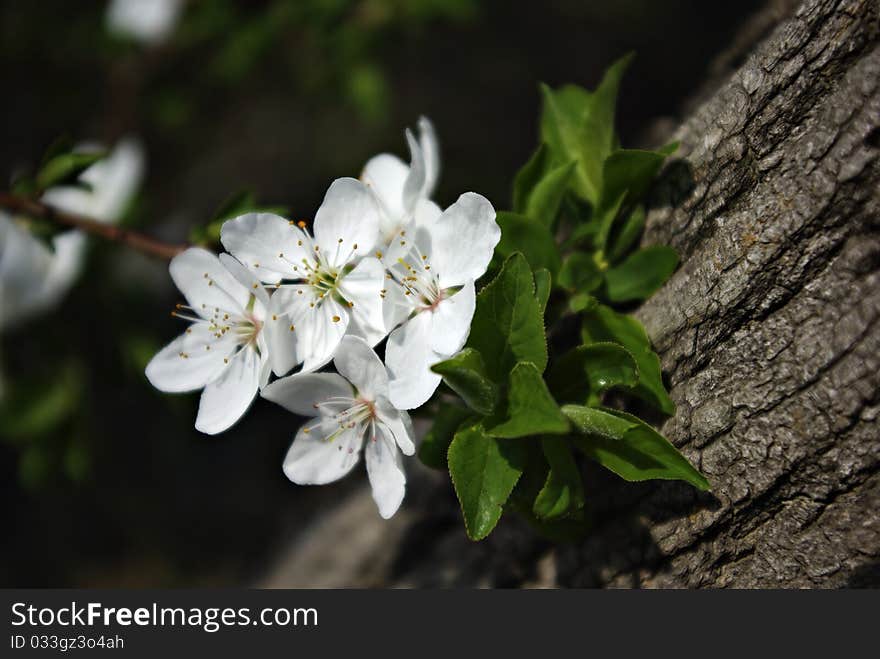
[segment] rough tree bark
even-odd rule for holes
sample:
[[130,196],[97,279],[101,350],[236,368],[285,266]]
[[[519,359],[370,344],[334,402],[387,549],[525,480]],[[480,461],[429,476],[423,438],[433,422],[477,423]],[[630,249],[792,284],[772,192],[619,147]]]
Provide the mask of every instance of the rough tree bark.
[[657,191],[644,242],[672,244],[682,254],[683,267],[638,313],[660,352],[678,410],[662,430],[710,478],[714,494],[703,497],[676,483],[625,485],[598,470],[587,470],[588,488],[595,516],[590,536],[577,546],[551,546],[515,520],[505,520],[487,541],[477,544],[466,541],[449,481],[420,473],[414,499],[395,523],[375,530],[357,503],[348,504],[322,522],[328,545],[309,533],[312,550],[298,543],[265,584],[312,584],[327,547],[362,540],[356,564],[320,582],[324,585],[529,585],[669,587],[836,587],[880,584],[880,255],[880,4],[875,0],[808,0],[798,6],[774,3],[778,24],[737,69],[674,134],[682,146]]

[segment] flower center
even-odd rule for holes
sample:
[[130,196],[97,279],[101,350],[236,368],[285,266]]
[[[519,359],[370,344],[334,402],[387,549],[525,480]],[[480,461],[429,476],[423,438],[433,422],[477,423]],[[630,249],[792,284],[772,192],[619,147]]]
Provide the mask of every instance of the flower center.
[[417,308],[417,312],[435,310],[440,303],[449,296],[449,291],[441,288],[437,274],[432,270],[428,255],[419,249],[415,243],[408,241],[405,230],[400,230],[395,238],[401,247],[408,248],[404,256],[398,258],[396,263],[388,269],[394,281],[401,286],[406,296],[412,298]]
[[303,430],[308,433],[325,423],[329,422],[337,427],[325,437],[324,441],[331,442],[347,431],[356,429],[359,442],[370,429],[371,439],[375,439],[378,420],[375,403],[362,397],[357,398],[341,397],[331,397],[319,403],[315,403],[314,407],[319,411],[319,419]]
[[[211,336],[211,340],[205,344],[205,350],[211,350],[214,345],[230,337],[236,351],[241,348],[252,346],[258,350],[257,340],[263,327],[263,322],[254,315],[255,296],[251,295],[246,309],[237,311],[214,307],[207,318],[203,317],[210,309],[204,304],[199,312],[189,305],[177,304],[171,315],[194,324],[201,324],[207,327]],[[189,358],[189,354],[181,351],[180,356],[184,358]],[[187,333],[192,331],[188,328]]]

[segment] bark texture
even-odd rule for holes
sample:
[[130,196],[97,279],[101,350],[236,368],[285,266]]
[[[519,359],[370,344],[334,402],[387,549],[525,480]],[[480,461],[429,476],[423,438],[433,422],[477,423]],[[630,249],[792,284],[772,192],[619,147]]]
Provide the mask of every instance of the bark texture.
[[[467,542],[448,479],[417,473],[402,519],[387,535],[370,530],[368,520],[348,536],[352,544],[364,537],[362,566],[339,576],[340,585],[506,585],[668,587],[826,587],[880,585],[880,218],[880,4],[875,0],[809,0],[795,7],[773,3],[779,24],[674,134],[682,146],[655,193],[644,242],[670,244],[680,252],[684,264],[667,285],[638,312],[660,352],[678,410],[662,430],[711,479],[713,495],[697,495],[691,488],[673,483],[626,485],[599,470],[587,469],[587,490],[595,513],[589,538],[575,546],[551,546],[513,519],[503,521],[487,542]],[[312,571],[300,561],[297,575],[269,581],[269,585],[307,585]],[[345,504],[334,515],[346,517]]]

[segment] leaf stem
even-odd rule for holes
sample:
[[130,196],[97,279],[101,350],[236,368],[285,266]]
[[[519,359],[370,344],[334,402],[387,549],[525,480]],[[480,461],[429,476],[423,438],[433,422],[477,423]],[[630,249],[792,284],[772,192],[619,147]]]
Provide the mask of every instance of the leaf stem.
[[81,230],[86,233],[97,236],[109,241],[122,244],[155,258],[169,260],[187,249],[190,245],[186,243],[168,243],[151,237],[140,232],[101,222],[91,218],[61,211],[40,201],[0,191],[0,208],[16,213],[47,220],[57,224]]

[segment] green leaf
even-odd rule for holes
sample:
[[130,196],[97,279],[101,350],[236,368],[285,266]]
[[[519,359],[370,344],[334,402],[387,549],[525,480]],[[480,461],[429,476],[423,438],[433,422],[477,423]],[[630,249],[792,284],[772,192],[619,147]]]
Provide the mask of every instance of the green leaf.
[[548,270],[543,268],[534,271],[535,289],[535,293],[541,313],[545,311],[552,287],[552,275]]
[[566,439],[562,438],[544,438],[542,442],[542,450],[551,467],[544,485],[534,502],[533,510],[536,516],[543,519],[556,519],[584,506],[584,495],[580,472],[573,458]]
[[471,411],[459,405],[450,404],[441,402],[437,411],[433,416],[433,423],[431,428],[425,436],[418,449],[418,455],[423,464],[430,467],[443,470],[447,470],[447,452],[456,432],[469,419],[474,419]]
[[106,152],[81,153],[70,152],[57,155],[49,159],[41,168],[36,177],[36,182],[38,189],[43,190],[53,186],[74,182],[80,174],[92,165],[106,156]]
[[582,196],[588,199],[598,195],[600,188],[596,187],[587,175],[582,161],[586,150],[583,137],[583,129],[587,115],[590,111],[590,93],[575,85],[566,85],[554,91],[543,83],[540,88],[543,99],[542,113],[540,123],[542,141],[546,144],[552,160],[560,164],[578,160],[573,183],[575,189]]
[[494,383],[487,378],[483,361],[480,353],[472,348],[465,348],[455,356],[432,366],[430,370],[441,375],[448,386],[455,391],[470,408],[482,415],[490,415],[494,410],[498,392]]
[[500,241],[496,249],[497,254],[503,257],[507,257],[516,252],[522,252],[532,269],[539,269],[543,268],[555,273],[559,271],[560,261],[559,251],[552,234],[548,228],[534,219],[506,211],[498,211],[496,218],[502,232]]
[[510,256],[494,280],[484,287],[478,296],[468,344],[482,355],[488,377],[501,386],[507,382],[509,373],[518,361],[532,361],[542,372],[547,362],[547,349],[542,316],[535,294],[535,285],[532,273],[524,256],[518,253]]
[[633,393],[654,406],[664,414],[673,415],[676,407],[666,392],[662,379],[660,360],[653,350],[649,339],[643,327],[636,319],[616,312],[604,305],[599,305],[596,309],[583,315],[582,336],[584,344],[599,342],[612,342],[620,344],[630,352],[635,359],[639,369],[639,384],[633,389]]
[[525,450],[521,442],[494,438],[485,434],[479,425],[458,430],[448,452],[448,464],[454,487],[460,503],[468,536],[474,540],[481,540],[489,534],[500,518],[504,507],[525,466]]
[[565,354],[552,365],[547,377],[547,384],[557,400],[584,403],[590,398],[597,400],[602,393],[615,386],[632,387],[638,385],[638,367],[634,357],[621,345],[608,342],[579,346]]
[[615,302],[621,302],[646,299],[662,286],[678,266],[678,256],[675,250],[666,246],[651,246],[635,252],[618,265],[608,270],[605,274],[606,293],[609,300]]
[[638,239],[644,227],[646,217],[644,207],[639,205],[631,212],[623,222],[618,231],[610,239],[610,247],[607,252],[607,256],[610,262],[615,263],[619,262],[628,252]]
[[585,311],[593,311],[599,304],[599,300],[590,294],[582,293],[573,294],[569,301],[569,310],[573,313],[579,313]]
[[634,416],[613,410],[599,409],[570,405],[561,408],[583,436],[575,439],[575,445],[589,457],[628,481],[639,481],[655,479],[683,480],[702,490],[711,489],[705,477],[688,462],[673,445],[655,430]]
[[585,148],[589,155],[585,163],[586,174],[592,181],[592,186],[595,190],[595,197],[587,197],[594,206],[598,205],[599,196],[604,187],[603,178],[603,162],[616,146],[617,140],[615,134],[614,119],[617,98],[620,82],[634,55],[629,53],[614,63],[606,72],[600,84],[591,96],[590,109],[583,130]]
[[517,173],[514,177],[512,206],[515,213],[525,214],[528,206],[528,202],[532,192],[549,168],[550,156],[547,146],[542,143],[532,155],[528,161]]
[[558,213],[576,166],[576,161],[572,161],[552,169],[537,183],[528,198],[524,215],[538,221],[550,228],[554,227]]
[[520,362],[511,370],[508,394],[508,405],[506,421],[487,429],[487,433],[495,437],[514,438],[540,434],[563,434],[569,432],[569,424],[547,388],[540,371],[532,362]]
[[596,290],[602,282],[603,277],[602,273],[593,257],[587,253],[576,252],[569,255],[564,261],[559,273],[558,282],[560,286],[572,292],[587,293]]
[[75,413],[82,393],[83,375],[80,369],[74,364],[68,364],[51,379],[30,381],[25,383],[17,383],[7,391],[0,408],[0,436],[6,440],[20,443],[55,432],[66,421]]
[[620,149],[610,154],[603,164],[603,187],[598,214],[602,217],[597,247],[604,250],[620,208],[623,204],[632,205],[639,201],[647,191],[660,169],[666,157],[664,153],[649,151]]

